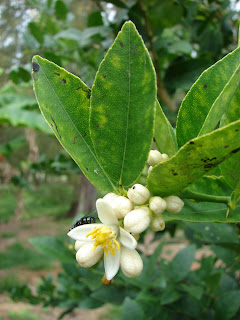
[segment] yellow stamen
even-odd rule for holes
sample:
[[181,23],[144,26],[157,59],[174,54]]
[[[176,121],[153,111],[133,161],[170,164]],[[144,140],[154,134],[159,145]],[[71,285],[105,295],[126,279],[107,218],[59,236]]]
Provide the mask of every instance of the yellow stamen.
[[102,226],[100,227],[94,227],[92,231],[88,233],[86,237],[91,237],[91,239],[95,239],[94,246],[92,250],[93,252],[97,247],[97,246],[101,245],[104,250],[104,254],[108,257],[108,250],[114,257],[115,253],[115,249],[119,250],[120,247],[118,242],[116,239],[116,235],[115,233],[110,227],[106,226]]

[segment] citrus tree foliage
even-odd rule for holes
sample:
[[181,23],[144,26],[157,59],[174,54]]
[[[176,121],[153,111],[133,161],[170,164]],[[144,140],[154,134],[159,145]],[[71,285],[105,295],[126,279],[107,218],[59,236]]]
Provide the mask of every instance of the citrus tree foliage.
[[[211,175],[211,171],[232,158],[239,164],[240,138],[240,119],[234,112],[239,106],[238,94],[239,88],[239,49],[233,51],[204,72],[192,87],[183,101],[178,114],[176,137],[157,100],[157,89],[155,73],[150,57],[141,38],[132,22],[126,22],[119,33],[99,67],[92,89],[88,88],[80,79],[53,63],[38,56],[33,57],[33,73],[34,89],[41,110],[46,120],[60,142],[73,158],[93,185],[107,192],[121,193],[138,179],[146,163],[153,139],[161,151],[170,155],[170,159],[155,166],[148,176],[147,185],[152,194],[160,196],[179,195],[183,198],[211,202],[218,206],[218,215],[208,214],[201,218],[198,213],[205,207],[200,204],[194,215],[188,208],[192,203],[187,201],[185,209],[173,219],[192,221],[219,221],[240,222],[240,216],[236,203],[239,196],[239,179],[233,184],[225,182],[219,187],[219,179],[213,179],[216,174]],[[204,189],[199,181],[202,177],[212,181],[208,184],[208,191]],[[221,209],[226,209],[231,208],[228,221]],[[217,188],[225,188],[225,195],[215,192]],[[223,178],[227,175],[224,165],[222,166]],[[224,123],[226,116],[228,121]]]

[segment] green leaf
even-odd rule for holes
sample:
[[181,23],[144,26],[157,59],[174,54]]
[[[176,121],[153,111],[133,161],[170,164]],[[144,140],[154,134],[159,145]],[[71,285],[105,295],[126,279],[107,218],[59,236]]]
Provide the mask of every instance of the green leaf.
[[154,135],[155,141],[159,151],[162,153],[166,153],[170,157],[171,157],[176,154],[177,150],[177,143],[176,136],[174,130],[163,112],[161,107],[158,101],[156,101],[156,107],[155,126],[155,130]]
[[59,19],[65,20],[67,16],[68,10],[68,9],[66,5],[63,1],[59,0],[57,0],[55,4],[55,8],[56,14]]
[[29,241],[33,246],[41,252],[59,261],[66,263],[74,263],[74,257],[71,253],[64,245],[62,242],[54,237],[44,236],[40,236],[42,237],[38,237],[30,238]]
[[187,189],[193,192],[198,193],[210,195],[222,196],[226,196],[231,194],[231,190],[226,183],[224,178],[220,176],[221,177],[213,176],[203,176],[192,184],[191,183],[190,187]]
[[186,277],[190,270],[190,268],[194,260],[195,253],[196,249],[195,245],[190,245],[180,251],[169,264],[167,270],[168,276],[172,281],[177,282],[181,281],[182,280]]
[[202,222],[211,222],[234,223],[240,223],[240,205],[234,210],[230,210],[229,213],[228,218],[226,218],[227,208],[226,204],[218,203],[211,203],[207,202],[195,203],[185,200],[185,204],[182,210],[179,214],[172,214],[165,211],[163,214],[165,221],[177,221]]
[[231,291],[223,292],[217,301],[216,306],[216,319],[223,320],[227,320],[232,318],[240,308],[240,290],[233,290]]
[[124,300],[123,305],[122,316],[122,320],[127,320],[131,319],[136,318],[139,320],[141,320],[145,319],[145,316],[143,311],[137,302],[136,302],[132,299],[128,297],[127,296]]
[[171,286],[173,285],[168,285],[166,289],[165,289],[161,295],[160,301],[161,305],[171,304],[172,303],[176,301],[180,298],[180,294],[177,292],[176,287]]
[[28,25],[28,27],[30,31],[30,32],[35,39],[41,44],[43,44],[44,40],[44,34],[42,30],[40,28],[38,24],[34,22],[30,22]]
[[181,289],[186,292],[190,295],[198,300],[200,300],[204,290],[202,286],[194,285],[189,285],[182,283],[180,286]]
[[89,132],[89,111],[91,90],[77,77],[69,73],[64,69],[36,55],[33,59],[33,77],[35,93],[42,113],[50,127],[54,132],[58,140],[78,165],[82,171],[92,184],[99,188],[107,191],[111,191],[115,190],[115,186],[100,164],[95,154]]
[[[224,161],[220,166],[220,168],[221,172],[229,186],[234,190],[237,186],[240,180],[240,154],[235,154],[237,155],[234,155],[230,158]],[[232,122],[237,120],[240,119],[240,109],[239,105],[240,97],[240,89],[239,87],[236,93],[236,94],[232,100],[230,106],[226,111],[220,122],[220,127],[225,126]]]
[[153,168],[148,177],[148,189],[155,195],[165,196],[175,194],[181,192],[192,183],[212,169],[220,164],[220,163],[240,150],[240,141],[239,137],[240,125],[240,120],[222,128],[218,129],[211,133],[194,139],[189,142],[180,149],[175,156],[168,161],[159,164]]
[[189,140],[209,132],[213,130],[217,125],[226,109],[229,107],[239,85],[239,74],[240,66],[239,62],[240,58],[240,47],[226,56],[204,72],[190,90],[183,101],[178,115],[176,132],[177,130],[177,138],[179,147],[183,146]]
[[134,182],[142,171],[147,160],[148,154],[152,143],[156,94],[156,83],[155,74],[150,57],[146,49],[142,40],[135,27],[132,22],[126,22],[119,33],[115,41],[102,62],[97,73],[92,90],[90,120],[90,131],[96,153],[105,170],[114,181],[124,186],[128,186]]

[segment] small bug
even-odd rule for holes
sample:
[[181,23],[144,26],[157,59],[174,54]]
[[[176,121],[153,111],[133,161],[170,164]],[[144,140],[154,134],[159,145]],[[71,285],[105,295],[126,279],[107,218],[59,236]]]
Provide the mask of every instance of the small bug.
[[85,215],[85,216],[77,220],[72,226],[69,230],[69,231],[81,225],[87,224],[91,224],[96,222],[96,219],[94,217]]

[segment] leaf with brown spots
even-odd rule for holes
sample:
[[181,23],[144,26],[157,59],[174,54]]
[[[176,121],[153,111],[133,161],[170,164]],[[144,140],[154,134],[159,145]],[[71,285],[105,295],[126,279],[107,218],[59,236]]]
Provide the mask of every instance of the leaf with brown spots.
[[[183,146],[177,153],[177,154],[168,161],[159,164],[152,169],[148,178],[148,188],[154,195],[165,196],[180,193],[192,183],[204,175],[234,154],[240,154],[240,152],[234,153],[240,146],[239,133],[234,130],[240,129],[240,120],[202,136],[194,139]],[[175,176],[171,172],[176,172],[179,174]],[[224,148],[225,145],[229,145],[229,148]]]
[[194,138],[213,131],[216,127],[225,111],[231,107],[232,101],[238,95],[239,97],[240,83],[240,48],[237,48],[236,50],[229,54],[205,71],[202,74],[189,91],[182,103],[178,115],[176,133],[179,147],[183,146],[188,141]]

